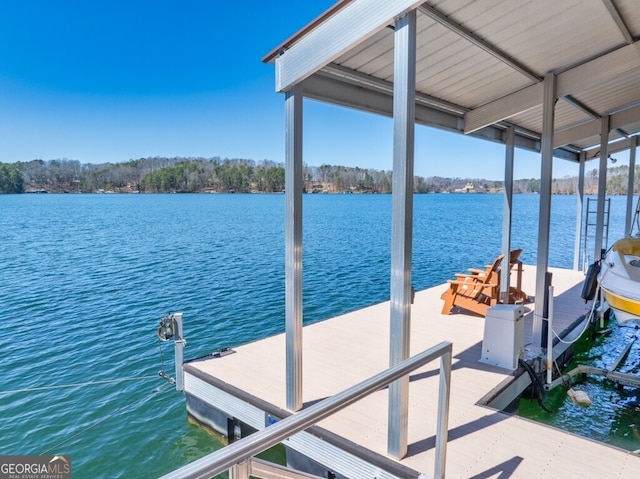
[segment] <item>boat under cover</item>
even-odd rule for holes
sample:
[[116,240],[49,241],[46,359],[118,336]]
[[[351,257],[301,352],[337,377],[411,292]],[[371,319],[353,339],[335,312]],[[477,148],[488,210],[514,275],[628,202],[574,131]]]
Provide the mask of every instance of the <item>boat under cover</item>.
[[630,321],[640,322],[640,238],[632,237],[617,240],[607,254],[601,265],[601,269],[598,279],[601,288],[607,302],[614,312],[618,324],[624,324]]

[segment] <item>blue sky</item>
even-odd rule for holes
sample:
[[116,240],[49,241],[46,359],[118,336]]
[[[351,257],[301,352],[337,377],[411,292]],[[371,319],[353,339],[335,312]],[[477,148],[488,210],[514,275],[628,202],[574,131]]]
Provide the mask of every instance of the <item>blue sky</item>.
[[[63,158],[76,159],[84,163],[119,162],[146,156],[195,156],[284,160],[284,97],[274,91],[274,66],[263,64],[260,58],[335,3],[331,0],[298,1],[270,0],[235,3],[216,0],[52,1],[21,0],[0,2],[0,162]],[[325,163],[391,170],[392,126],[390,119],[305,100],[304,162],[315,167]],[[500,145],[417,126],[415,175],[499,179],[503,177],[504,149]],[[516,150],[515,178],[539,177],[540,168],[539,155]],[[553,172],[556,177],[577,173],[577,166],[556,159]]]

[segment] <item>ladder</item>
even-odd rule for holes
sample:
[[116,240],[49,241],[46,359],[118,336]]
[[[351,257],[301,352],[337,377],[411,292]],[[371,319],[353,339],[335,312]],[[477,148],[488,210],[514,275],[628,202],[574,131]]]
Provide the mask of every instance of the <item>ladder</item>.
[[[631,222],[630,228],[626,235],[629,237],[634,237],[632,236],[640,237],[640,195],[637,202],[634,216]],[[635,233],[633,232],[635,228]]]
[[[585,224],[585,230],[583,240],[583,269],[585,272],[590,264],[600,258],[590,258],[595,246],[597,219],[597,198],[587,198],[587,202]],[[610,198],[605,198],[604,211],[602,241],[602,248],[606,251],[608,247],[609,219],[610,205]]]

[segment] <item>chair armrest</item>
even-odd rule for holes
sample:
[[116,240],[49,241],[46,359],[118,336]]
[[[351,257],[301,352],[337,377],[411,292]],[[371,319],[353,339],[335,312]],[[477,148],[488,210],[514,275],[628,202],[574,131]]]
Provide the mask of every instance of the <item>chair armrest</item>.
[[474,274],[485,274],[486,272],[486,270],[473,268],[468,268],[468,271]]
[[458,280],[460,281],[473,282],[477,282],[485,278],[484,276],[481,277],[477,275],[469,274],[457,273],[456,275],[455,273],[456,279],[457,280],[452,280],[450,281],[454,281]]
[[464,285],[472,286],[476,287],[485,288],[495,288],[499,286],[499,284],[497,283],[485,283],[472,281],[454,280],[447,280],[449,284]]

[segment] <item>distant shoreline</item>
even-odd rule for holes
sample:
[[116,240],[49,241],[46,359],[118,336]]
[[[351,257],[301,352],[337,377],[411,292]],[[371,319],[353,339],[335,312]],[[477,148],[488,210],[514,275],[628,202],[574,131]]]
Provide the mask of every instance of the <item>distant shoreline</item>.
[[[30,195],[39,195],[43,194],[54,195],[128,195],[136,194],[153,195],[172,195],[176,194],[181,195],[284,195],[285,191],[244,191],[240,192],[222,191],[104,191],[100,192],[96,191],[53,191],[40,190],[36,191],[24,191],[21,193],[4,193],[7,194]],[[468,195],[472,196],[477,195],[502,195],[505,191],[469,192],[431,191],[429,192],[414,192],[413,195],[450,195],[463,196]],[[393,193],[361,192],[327,192],[317,193],[309,191],[304,191],[303,195],[328,195],[332,196],[339,195],[389,195]],[[552,195],[569,196],[574,196],[578,193],[551,192]],[[538,195],[538,192],[518,192],[513,195]],[[607,193],[607,196],[625,196],[627,193]],[[588,193],[584,192],[585,196],[594,196],[598,193]]]
[[[285,164],[265,160],[258,162],[249,159],[193,158],[174,158],[154,157],[136,159],[125,163],[83,164],[76,160],[33,160],[28,162],[0,163],[0,193],[99,193],[268,193],[281,194],[285,187]],[[324,164],[317,167],[303,164],[303,191],[314,194],[389,194],[392,186],[392,171]],[[495,194],[504,191],[504,181],[473,178],[415,177],[413,181],[414,193],[459,194]],[[608,194],[626,194],[629,170],[627,165],[608,168],[606,189]],[[554,194],[575,194],[578,190],[578,177],[553,178],[551,187]],[[541,189],[540,178],[513,180],[513,193],[539,193]],[[596,194],[598,186],[598,171],[594,169],[584,175],[584,194]],[[635,176],[640,178],[640,166],[636,166]]]

